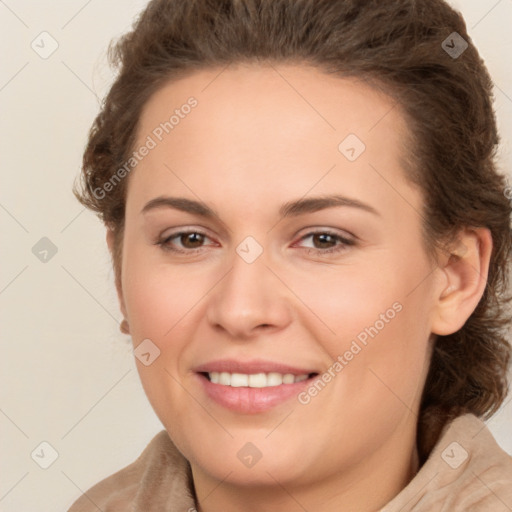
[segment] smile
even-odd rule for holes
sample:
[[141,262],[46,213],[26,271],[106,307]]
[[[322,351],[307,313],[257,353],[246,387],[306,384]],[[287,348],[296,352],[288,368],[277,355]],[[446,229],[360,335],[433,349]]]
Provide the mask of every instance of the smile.
[[307,380],[311,374],[306,374],[296,375],[289,373],[282,374],[276,372],[248,374],[240,373],[218,372],[210,372],[206,374],[210,382],[214,384],[218,384],[224,386],[237,387],[264,388],[278,386],[300,382]]

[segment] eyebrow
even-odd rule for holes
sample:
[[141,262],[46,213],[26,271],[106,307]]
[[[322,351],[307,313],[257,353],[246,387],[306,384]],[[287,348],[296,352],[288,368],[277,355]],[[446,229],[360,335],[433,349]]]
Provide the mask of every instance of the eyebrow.
[[[304,198],[284,203],[279,210],[279,214],[281,218],[290,217],[295,217],[303,214],[310,213],[333,207],[348,207],[355,208],[380,216],[379,212],[371,206],[358,200],[338,195],[323,196]],[[159,196],[147,202],[141,211],[142,215],[154,209],[163,208],[173,208],[188,213],[194,214],[209,219],[219,216],[217,212],[202,202],[181,197]]]

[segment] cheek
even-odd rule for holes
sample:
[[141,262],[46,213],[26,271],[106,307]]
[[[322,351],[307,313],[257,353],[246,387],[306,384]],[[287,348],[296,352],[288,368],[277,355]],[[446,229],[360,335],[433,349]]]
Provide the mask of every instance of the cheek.
[[[427,291],[421,288],[409,295],[402,293],[390,298],[400,297],[390,308],[381,310],[379,316],[367,317],[365,325],[354,338],[361,348],[360,352],[354,359],[347,376],[351,382],[348,388],[357,393],[359,403],[363,411],[372,410],[376,417],[392,416],[391,411],[395,411],[396,415],[406,414],[417,409],[429,365],[429,333],[427,311],[421,295]],[[390,306],[387,300],[384,305]]]
[[284,278],[305,307],[303,318],[311,317],[309,326],[320,336],[322,328],[327,335],[325,339],[331,339],[334,344],[353,338],[375,323],[382,324],[380,317],[387,312],[389,318],[394,319],[397,305],[393,308],[394,303],[404,304],[408,299],[407,295],[411,290],[410,284],[414,278],[403,270],[399,271],[400,262],[394,261],[390,254],[387,260],[382,257],[377,262],[378,256],[363,264],[355,261],[333,267],[319,267],[313,271],[288,271]]
[[402,409],[404,403],[411,407],[415,404],[426,374],[429,354],[428,350],[430,294],[429,265],[420,252],[415,256],[412,250],[406,256],[382,252],[367,265],[341,267],[328,274],[317,274],[313,277],[307,273],[294,285],[294,289],[316,316],[307,327],[316,333],[333,362],[341,359],[343,379],[336,379],[339,396],[343,396],[343,401],[350,401],[356,396],[362,410],[383,408],[395,405]]
[[179,266],[173,267],[152,261],[147,252],[134,248],[126,254],[123,270],[123,291],[130,327],[130,331],[135,349],[148,338],[160,351],[157,358],[147,366],[136,359],[137,369],[145,392],[152,406],[162,423],[169,425],[169,414],[173,417],[173,428],[181,429],[181,415],[172,414],[183,404],[183,390],[179,383],[182,379],[183,354],[186,353],[187,344],[194,327],[191,321],[195,310],[199,305],[208,288],[199,291],[196,285],[201,281]]
[[195,269],[191,266],[177,265],[170,265],[155,261],[146,251],[134,248],[127,256],[123,270],[123,292],[130,321],[130,327],[135,342],[137,337],[162,340],[171,336],[173,330],[195,306],[199,305],[209,289],[209,281]]

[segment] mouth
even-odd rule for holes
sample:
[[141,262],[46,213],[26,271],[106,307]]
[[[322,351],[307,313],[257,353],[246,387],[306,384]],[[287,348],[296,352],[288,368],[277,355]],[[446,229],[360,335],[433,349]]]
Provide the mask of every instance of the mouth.
[[212,371],[214,372],[201,372],[199,373],[211,382],[222,386],[237,387],[262,388],[266,388],[297,383],[305,381],[318,375],[316,372],[299,374],[271,372],[267,373],[262,372],[250,374],[222,372]]
[[234,412],[246,414],[254,414],[268,411],[294,398],[310,384],[312,380],[318,376],[319,372],[307,370],[274,363],[258,361],[247,363],[223,360],[215,362],[196,368],[195,373],[199,380],[206,399],[224,408]]

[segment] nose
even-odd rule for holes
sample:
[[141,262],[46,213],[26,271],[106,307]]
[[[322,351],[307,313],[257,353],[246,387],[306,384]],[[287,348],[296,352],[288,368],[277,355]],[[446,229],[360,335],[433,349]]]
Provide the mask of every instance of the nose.
[[264,254],[252,263],[248,263],[235,252],[232,262],[232,267],[208,295],[209,299],[206,314],[207,320],[213,328],[224,331],[234,340],[247,340],[264,332],[268,333],[285,328],[290,324],[292,316],[289,298],[289,291],[283,283],[267,265],[265,261]]

